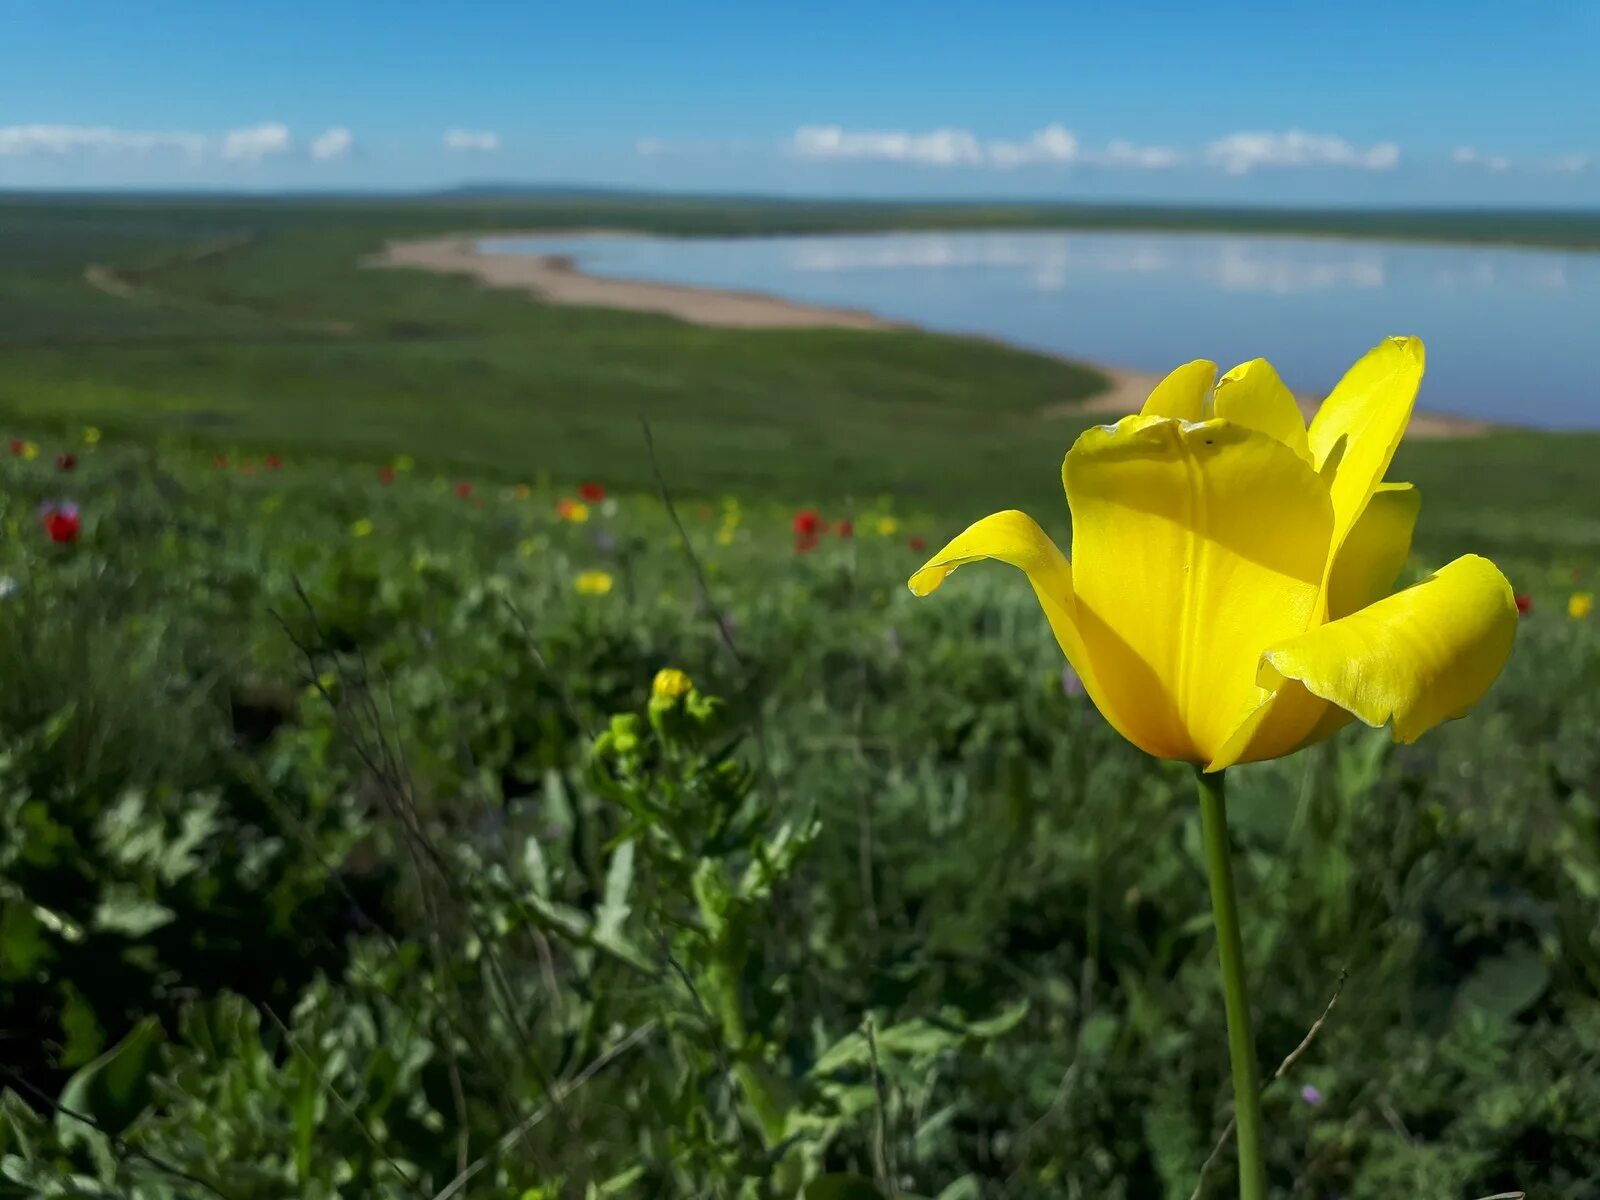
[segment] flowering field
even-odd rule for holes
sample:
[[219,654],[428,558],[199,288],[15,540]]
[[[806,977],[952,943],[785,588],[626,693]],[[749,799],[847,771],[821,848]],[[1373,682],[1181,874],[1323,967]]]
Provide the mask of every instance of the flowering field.
[[[0,453],[5,537],[0,543],[0,1195],[317,1197],[807,1196],[1191,1196],[1228,1117],[1229,1072],[1198,815],[1188,769],[1147,759],[1112,733],[1061,660],[1028,590],[1012,572],[973,570],[936,601],[917,602],[904,581],[959,523],[872,497],[797,505],[616,490],[612,480],[445,475],[406,457],[319,459],[288,450],[196,450],[74,429],[23,429]],[[1296,757],[1232,772],[1235,865],[1261,1054],[1267,1073],[1327,1017],[1265,1097],[1268,1177],[1285,1196],[1584,1196],[1600,1173],[1600,742],[1600,629],[1586,544],[1551,523],[1518,538],[1483,521],[1525,609],[1511,666],[1475,714],[1402,749],[1360,726]],[[1405,569],[1408,580],[1439,566],[1458,530],[1445,515]],[[1234,1187],[1227,1152],[1203,1176],[1208,1193]]]

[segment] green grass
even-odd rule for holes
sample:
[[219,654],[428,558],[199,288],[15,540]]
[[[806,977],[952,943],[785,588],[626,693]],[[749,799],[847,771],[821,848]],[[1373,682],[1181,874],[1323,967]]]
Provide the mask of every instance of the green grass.
[[[653,482],[639,422],[650,421],[667,475],[680,490],[709,497],[727,492],[800,503],[892,493],[956,521],[995,507],[1018,505],[1059,517],[1058,458],[1087,420],[1040,420],[1040,409],[1092,394],[1101,384],[1095,371],[982,341],[905,332],[710,330],[648,315],[552,307],[424,272],[362,269],[360,261],[392,237],[462,230],[610,225],[674,233],[760,233],[912,226],[1218,229],[1480,239],[1508,236],[1559,245],[1600,243],[1600,219],[1579,214],[1282,213],[1005,206],[827,204],[614,197],[509,201],[7,200],[0,210],[0,417],[28,427],[84,424],[207,446],[372,457],[406,452],[449,471],[507,479],[605,477],[626,488]],[[1408,443],[1399,468],[1426,486],[1422,544],[1442,554],[1472,543],[1588,553],[1600,538],[1600,475],[1589,469],[1600,438],[1519,433],[1476,442]],[[109,264],[140,291],[128,300],[95,292],[82,278],[87,263]]]
[[[292,455],[278,472],[108,436],[97,448],[50,442],[34,461],[0,455],[0,874],[0,1158],[13,1193],[143,1197],[254,1200],[405,1200],[434,1195],[481,1157],[467,1200],[577,1195],[794,1197],[799,1179],[847,1172],[858,1197],[885,1160],[909,1196],[1047,1200],[1064,1195],[1186,1200],[1228,1115],[1228,1056],[1192,774],[1138,754],[1061,681],[1061,659],[1031,592],[1015,571],[974,566],[926,601],[902,586],[935,522],[887,506],[855,512],[857,534],[796,553],[787,504],[683,505],[689,547],[654,498],[621,495],[577,525],[556,519],[557,490],[479,486],[468,499],[421,468],[383,486],[373,464]],[[1315,1041],[1265,1099],[1266,1153],[1275,1194],[1476,1197],[1509,1190],[1584,1200],[1600,1167],[1600,945],[1593,918],[1600,887],[1600,617],[1569,621],[1565,601],[1597,571],[1523,551],[1503,564],[1535,602],[1506,675],[1475,712],[1406,748],[1361,727],[1291,759],[1230,772],[1229,816],[1261,1057],[1271,1067],[1301,1041],[1347,967],[1351,980]],[[653,672],[682,667],[721,705],[645,718]],[[71,547],[44,540],[35,506],[66,493],[80,502],[85,528]],[[580,595],[576,578],[599,569],[615,580],[609,595]],[[56,1096],[121,1139],[49,1112]],[[1206,1195],[1229,1194],[1233,1160],[1223,1153]],[[737,659],[719,637],[711,606],[729,621]]]

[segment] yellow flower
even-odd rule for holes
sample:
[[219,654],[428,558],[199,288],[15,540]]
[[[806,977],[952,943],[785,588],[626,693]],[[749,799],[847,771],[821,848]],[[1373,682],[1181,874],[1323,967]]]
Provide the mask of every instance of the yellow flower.
[[26,460],[33,460],[37,458],[39,453],[39,449],[38,445],[30,440],[23,443],[22,448],[22,457]]
[[363,517],[355,521],[351,526],[350,533],[357,538],[363,538],[371,535],[374,530],[374,525],[371,519]]
[[576,524],[584,523],[588,520],[590,513],[588,505],[580,501],[563,498],[557,503],[557,516],[561,520]]
[[689,692],[693,686],[692,680],[683,670],[674,668],[665,668],[657,672],[652,682],[652,699],[664,702],[675,701]]
[[408,472],[414,469],[415,463],[413,458],[408,455],[399,455],[393,461],[393,465],[396,471],[403,472]]
[[895,517],[888,515],[877,517],[873,527],[879,535],[885,537],[892,537],[899,531],[899,522]]
[[991,557],[1025,570],[1059,643],[1097,707],[1123,736],[1153,756],[1199,763],[1209,770],[1280,756],[1329,735],[1353,716],[1375,727],[1392,721],[1394,739],[1408,743],[1436,724],[1465,714],[1495,680],[1510,653],[1518,618],[1510,584],[1491,562],[1468,554],[1414,587],[1388,595],[1407,557],[1420,499],[1412,485],[1381,482],[1411,415],[1425,360],[1420,340],[1392,337],[1373,349],[1344,376],[1307,429],[1298,406],[1269,364],[1258,359],[1229,371],[1213,388],[1215,364],[1196,360],[1158,383],[1139,415],[1085,431],[1066,456],[1062,474],[1073,521],[1073,563],[1026,514],[1004,511],[972,525],[910,579],[912,592],[925,596],[961,565]]
[[576,578],[575,585],[578,592],[583,595],[598,596],[607,594],[613,589],[613,579],[611,575],[603,571],[592,570],[580,573]]
[[727,526],[720,528],[715,536],[716,543],[720,546],[729,546],[734,542],[736,534],[735,528]]
[[1584,592],[1576,592],[1569,598],[1568,609],[1569,617],[1575,620],[1583,619],[1589,616],[1594,606],[1594,597],[1592,593]]
[[86,445],[93,446],[98,444],[101,439],[101,432],[97,427],[91,426],[87,426],[83,431],[83,440]]

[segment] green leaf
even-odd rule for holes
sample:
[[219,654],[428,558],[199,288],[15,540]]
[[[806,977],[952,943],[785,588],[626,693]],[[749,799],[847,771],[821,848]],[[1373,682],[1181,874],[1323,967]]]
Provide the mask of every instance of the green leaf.
[[123,934],[131,938],[141,938],[175,919],[175,913],[164,905],[139,895],[130,887],[109,888],[96,907],[93,924],[101,931]]
[[1028,999],[1022,999],[994,1016],[968,1025],[966,1031],[969,1036],[985,1040],[991,1040],[1001,1037],[1017,1026],[1026,1016],[1030,1008]]
[[1550,972],[1538,950],[1524,943],[1517,943],[1501,954],[1483,959],[1457,992],[1457,1002],[1462,1008],[1482,1010],[1505,1021],[1513,1020],[1542,996],[1550,984]]
[[[874,1037],[880,1060],[906,1060],[916,1068],[964,1045],[996,1039],[1012,1029],[1027,1015],[1029,1004],[1023,1000],[982,1021],[968,1023],[957,1017],[943,1016],[937,1019],[916,1018],[878,1031]],[[826,1075],[848,1067],[860,1067],[870,1063],[871,1049],[863,1032],[857,1031],[842,1038],[822,1054],[812,1069],[813,1076]]]
[[98,1020],[91,1003],[69,982],[61,984],[64,997],[60,1021],[65,1037],[65,1046],[59,1064],[64,1067],[77,1067],[92,1060],[104,1047],[106,1033]]
[[149,1102],[151,1091],[150,1077],[156,1065],[157,1052],[163,1036],[161,1026],[154,1018],[147,1018],[116,1046],[74,1074],[68,1081],[60,1096],[56,1121],[58,1136],[68,1145],[84,1140],[89,1129],[79,1117],[87,1118],[100,1133],[116,1137],[137,1118]]
[[612,856],[608,868],[603,900],[596,913],[595,935],[597,940],[609,940],[619,935],[630,911],[628,897],[633,880],[635,842],[627,841],[618,846]]
[[35,914],[31,905],[9,901],[0,912],[0,980],[16,980],[30,977],[51,954],[51,948],[45,934],[43,924]]

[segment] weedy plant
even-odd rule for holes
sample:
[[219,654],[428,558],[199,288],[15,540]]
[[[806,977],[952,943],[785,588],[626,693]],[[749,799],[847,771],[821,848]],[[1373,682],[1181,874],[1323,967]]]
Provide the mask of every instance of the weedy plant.
[[[83,522],[75,541],[51,541],[36,509],[63,496],[54,443],[0,461],[9,525],[0,552],[0,1007],[0,1195],[168,1198],[670,1196],[1175,1197],[1232,1186],[1234,1155],[1215,1151],[1232,1115],[1204,836],[1191,768],[1142,754],[1105,721],[1038,624],[1035,601],[976,571],[930,606],[899,589],[922,523],[882,501],[823,509],[801,549],[791,509],[745,501],[681,505],[607,494],[577,523],[557,508],[574,491],[476,481],[468,498],[416,468],[300,462],[80,444],[70,490]],[[1230,855],[1261,1062],[1292,1062],[1262,1093],[1262,1153],[1269,1182],[1305,1196],[1481,1195],[1510,1188],[1581,1197],[1600,1171],[1600,939],[1600,747],[1600,627],[1567,611],[1594,564],[1541,552],[1507,566],[1534,603],[1505,676],[1473,715],[1409,746],[1362,728],[1229,776]],[[1424,538],[1404,577],[1426,575],[1438,548]],[[588,570],[614,580],[604,593],[575,586]]]

